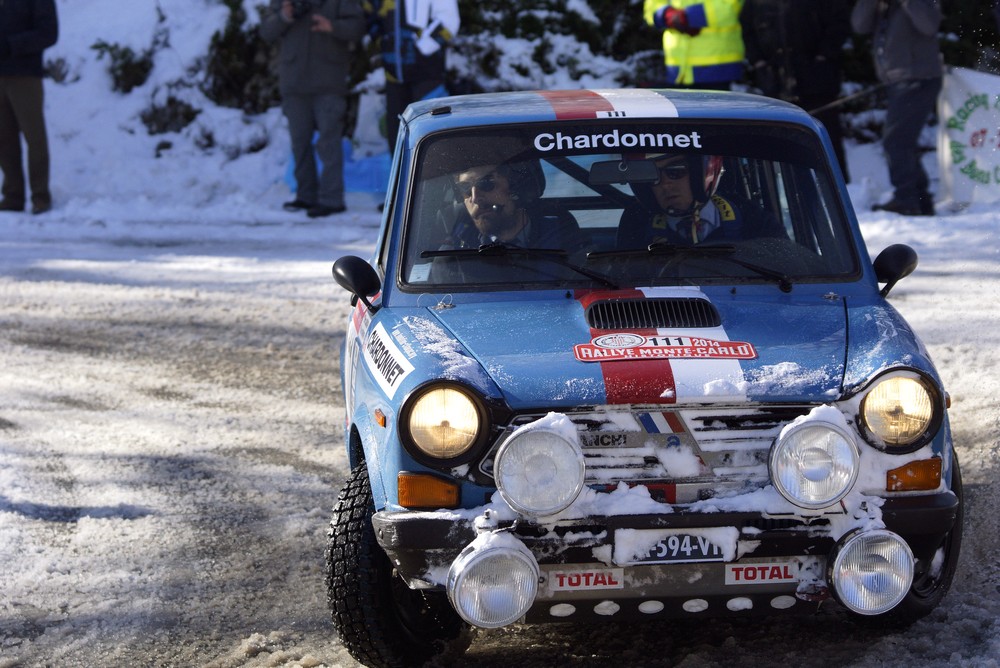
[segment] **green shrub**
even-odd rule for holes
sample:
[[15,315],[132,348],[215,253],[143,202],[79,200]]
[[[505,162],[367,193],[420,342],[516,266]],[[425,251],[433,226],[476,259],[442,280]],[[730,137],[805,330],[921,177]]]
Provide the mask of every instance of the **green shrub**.
[[109,58],[108,72],[112,79],[112,90],[123,93],[129,93],[132,89],[143,85],[148,78],[153,66],[153,52],[151,48],[136,54],[131,47],[108,43],[103,40],[99,40],[90,47],[98,53],[98,60],[102,59],[106,54]]
[[140,113],[142,121],[150,135],[162,134],[170,132],[178,132],[194,121],[201,111],[190,104],[169,94],[163,103],[154,103]]
[[251,114],[261,113],[280,103],[277,80],[270,65],[276,49],[262,40],[255,26],[245,29],[247,16],[240,0],[223,0],[230,12],[224,29],[214,33],[211,39],[201,91],[211,100],[221,106],[240,109]]

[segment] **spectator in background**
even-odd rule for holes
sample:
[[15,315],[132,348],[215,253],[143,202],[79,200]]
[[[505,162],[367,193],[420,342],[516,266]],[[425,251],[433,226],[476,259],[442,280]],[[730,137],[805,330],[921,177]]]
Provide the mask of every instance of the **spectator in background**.
[[460,24],[457,0],[365,0],[364,7],[368,20],[369,34],[379,42],[386,79],[386,116],[387,136],[390,153],[394,152],[399,126],[399,117],[411,102],[448,95],[445,83],[446,61],[446,50],[457,34]]
[[765,95],[781,99],[798,105],[811,113],[826,127],[845,178],[849,180],[839,110],[831,104],[840,96],[842,77],[841,70],[844,45],[851,32],[849,4],[847,0],[747,0],[740,15],[747,58],[755,85]]
[[21,139],[22,134],[27,148],[28,183],[31,192],[32,214],[39,214],[51,210],[52,201],[49,185],[49,171],[50,161],[44,112],[43,67],[42,55],[44,50],[56,43],[58,36],[58,22],[54,0],[0,0],[0,168],[3,174],[2,196],[0,211],[23,211],[26,203],[26,187],[23,166]]
[[[326,216],[345,211],[342,145],[350,64],[354,45],[364,34],[364,18],[359,0],[271,0],[270,13],[263,18],[260,27],[261,37],[268,42],[280,41],[279,83],[283,111],[288,121],[297,187],[295,199],[283,205],[289,211],[305,210],[310,218]],[[313,137],[315,132],[320,134],[313,150]],[[316,153],[322,163],[321,175],[316,160]]]
[[644,17],[647,24],[663,30],[663,44],[668,86],[699,89],[729,90],[731,83],[742,79],[744,68],[744,47],[739,15],[743,0],[644,0]]
[[889,202],[875,205],[872,210],[885,210],[907,215],[934,215],[934,204],[928,188],[928,176],[922,166],[918,142],[921,131],[934,111],[937,98],[942,86],[942,57],[936,37],[942,16],[938,0],[858,0],[851,14],[852,27],[858,34],[872,34],[874,63],[879,80],[887,85],[888,103],[883,131],[883,144],[894,194]]

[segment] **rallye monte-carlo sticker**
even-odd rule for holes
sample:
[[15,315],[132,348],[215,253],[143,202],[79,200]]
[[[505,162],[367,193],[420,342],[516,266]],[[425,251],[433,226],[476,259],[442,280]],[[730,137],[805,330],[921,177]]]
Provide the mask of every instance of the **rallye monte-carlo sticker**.
[[[755,346],[745,342],[729,340],[724,327],[703,327],[696,332],[653,327],[611,332],[592,327],[590,343],[574,344],[574,356],[578,361],[597,364],[601,371],[607,403],[676,403],[711,395],[717,398],[724,395],[734,400],[745,400],[741,361],[757,358]],[[576,296],[583,310],[601,300],[676,298],[708,299],[699,288],[665,286],[611,291],[598,290],[577,292]]]
[[589,344],[578,344],[574,346],[574,356],[581,362],[600,362],[620,360],[659,359],[736,359],[740,360],[753,359],[757,356],[755,349],[750,343],[738,341],[724,341],[686,336],[655,335],[651,336],[631,333],[615,333],[594,337]]

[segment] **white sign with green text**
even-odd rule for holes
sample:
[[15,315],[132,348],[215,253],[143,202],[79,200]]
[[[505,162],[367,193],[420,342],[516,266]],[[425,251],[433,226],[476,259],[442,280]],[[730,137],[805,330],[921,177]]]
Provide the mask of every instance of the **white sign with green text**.
[[976,202],[1000,202],[1000,76],[961,68],[949,68],[945,75],[938,107],[939,123],[938,150],[941,184],[940,200],[949,201],[957,208]]

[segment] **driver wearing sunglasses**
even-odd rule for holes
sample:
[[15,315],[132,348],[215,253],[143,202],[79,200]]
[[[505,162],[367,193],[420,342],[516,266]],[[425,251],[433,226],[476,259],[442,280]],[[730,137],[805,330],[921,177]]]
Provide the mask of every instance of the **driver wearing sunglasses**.
[[637,203],[623,212],[618,232],[618,248],[641,248],[655,242],[693,244],[716,241],[727,241],[755,236],[776,236],[778,231],[771,231],[769,226],[747,225],[743,206],[715,192],[723,175],[721,157],[679,154],[656,154],[644,156],[657,167],[657,180],[653,183],[632,183],[631,187],[636,197]]
[[511,187],[510,170],[502,165],[487,165],[470,168],[456,175],[454,181],[456,195],[463,203],[479,235],[479,242],[487,243],[495,241],[509,242],[513,243],[520,236],[525,238],[530,216],[526,209],[520,205],[519,197]]
[[486,244],[499,242],[526,248],[562,249],[572,251],[580,246],[579,226],[571,216],[542,210],[537,204],[546,185],[541,166],[536,160],[510,163],[473,166],[453,175],[453,184],[456,200],[463,205],[464,211],[455,224],[449,246],[460,248],[475,248]]
[[687,159],[681,155],[659,157],[653,160],[658,172],[659,179],[652,186],[652,191],[659,208],[664,211],[685,214],[693,210],[695,202]]

